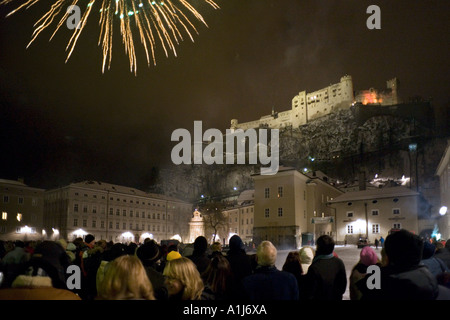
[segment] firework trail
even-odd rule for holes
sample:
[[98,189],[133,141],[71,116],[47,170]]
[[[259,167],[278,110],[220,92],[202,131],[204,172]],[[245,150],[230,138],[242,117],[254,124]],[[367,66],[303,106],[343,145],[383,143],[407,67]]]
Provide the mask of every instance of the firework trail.
[[[157,1],[151,0],[58,0],[53,2],[50,8],[34,25],[34,30],[27,48],[34,42],[41,32],[49,27],[57,20],[56,27],[50,38],[50,41],[71,15],[73,11],[67,9],[73,6],[85,7],[84,13],[80,16],[80,20],[65,48],[68,53],[66,61],[68,61],[72,53],[92,11],[98,11],[100,15],[99,23],[100,31],[98,43],[103,49],[102,73],[106,67],[110,70],[112,58],[114,21],[118,20],[120,25],[120,33],[130,65],[130,71],[136,74],[137,70],[137,62],[133,32],[137,32],[141,43],[145,50],[148,66],[152,63],[156,66],[155,48],[160,44],[167,58],[170,51],[177,57],[176,46],[184,40],[183,35],[194,41],[193,34],[198,32],[188,15],[207,26],[205,20],[192,4],[193,0],[161,0]],[[23,1],[13,0],[1,0],[0,5],[23,2],[6,15],[7,17],[23,9],[28,9],[34,5],[44,1],[36,0],[27,0]],[[220,8],[213,0],[197,0],[196,2],[206,3],[215,9]]]

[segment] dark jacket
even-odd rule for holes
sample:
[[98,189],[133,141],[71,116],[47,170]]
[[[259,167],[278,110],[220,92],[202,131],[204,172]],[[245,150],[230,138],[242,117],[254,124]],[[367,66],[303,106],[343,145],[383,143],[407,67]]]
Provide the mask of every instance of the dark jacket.
[[246,298],[252,300],[268,301],[279,300],[299,300],[299,292],[296,277],[288,272],[280,271],[273,266],[269,267],[263,267],[259,266],[255,271],[255,273],[243,279],[243,285]]
[[430,272],[426,266],[418,265],[417,266],[402,270],[395,269],[393,266],[389,266],[380,268],[381,277],[380,280],[380,289],[367,289],[367,280],[370,275],[358,282],[357,284],[362,293],[362,300],[445,300],[450,299],[450,290],[442,286],[438,285],[436,277]]
[[307,299],[314,300],[342,300],[343,295],[345,292],[347,284],[347,278],[344,264],[341,259],[331,255],[316,256],[308,270],[305,281],[305,289],[307,293]]
[[450,248],[445,247],[437,250],[434,256],[437,258],[441,259],[446,265],[450,270]]

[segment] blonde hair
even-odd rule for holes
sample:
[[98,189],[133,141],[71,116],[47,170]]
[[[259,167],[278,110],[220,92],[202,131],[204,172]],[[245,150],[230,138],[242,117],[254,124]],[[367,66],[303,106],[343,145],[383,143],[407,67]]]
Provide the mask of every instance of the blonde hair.
[[257,254],[257,263],[262,266],[270,266],[275,265],[277,254],[277,250],[273,244],[269,241],[264,241],[258,246],[256,256]]
[[153,289],[153,287],[148,277],[144,267],[138,257],[129,255],[125,255],[117,258],[107,265],[104,277],[99,286],[98,296],[102,299],[113,300],[140,299],[151,300],[155,300]]
[[163,275],[167,277],[179,280],[183,286],[183,292],[181,298],[183,300],[199,300],[204,289],[204,285],[196,266],[190,259],[185,257],[181,257],[181,258],[168,261],[167,262],[163,272]]

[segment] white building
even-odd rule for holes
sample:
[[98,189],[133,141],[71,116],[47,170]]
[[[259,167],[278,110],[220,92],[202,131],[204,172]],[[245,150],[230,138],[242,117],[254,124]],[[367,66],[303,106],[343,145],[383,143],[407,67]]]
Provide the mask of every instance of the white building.
[[171,238],[175,235],[179,235],[184,242],[188,241],[189,233],[189,223],[192,213],[192,204],[167,196],[148,193],[134,188],[95,181],[84,181],[45,191],[44,220],[45,230],[58,230],[61,237],[71,241],[77,237],[82,236],[88,233],[93,234],[97,240],[102,239],[115,242],[141,242],[148,237],[159,241]]
[[442,238],[446,240],[450,238],[450,198],[450,140],[448,141],[447,147],[443,155],[436,171],[436,175],[439,176],[440,184],[440,205],[439,210],[438,225]]
[[231,119],[231,129],[241,129],[246,130],[252,128],[266,127],[270,128],[297,127],[305,124],[309,121],[323,116],[340,109],[348,109],[354,101],[353,84],[351,76],[347,75],[340,78],[340,82],[310,93],[302,91],[292,99],[292,105],[290,110],[279,112],[272,111],[271,115],[263,116],[258,120],[242,123],[238,123],[237,119]]
[[422,230],[430,228],[430,221],[427,219],[418,220],[421,216],[421,198],[419,193],[408,188],[400,186],[395,187],[390,187],[349,192],[343,194],[329,201],[330,205],[336,209],[336,243],[344,243],[355,244],[360,237],[367,237],[372,244],[376,238],[386,237],[392,229],[406,229],[417,234]]
[[0,222],[0,240],[39,240],[43,238],[43,205],[44,189],[34,188],[27,185],[22,181],[0,179],[0,211],[1,215]]

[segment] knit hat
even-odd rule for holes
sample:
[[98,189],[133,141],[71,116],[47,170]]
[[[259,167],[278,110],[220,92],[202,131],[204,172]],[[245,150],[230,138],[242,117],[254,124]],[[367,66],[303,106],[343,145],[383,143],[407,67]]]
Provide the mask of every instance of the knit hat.
[[136,253],[139,258],[141,261],[151,263],[156,261],[160,259],[161,257],[161,252],[156,242],[152,240],[152,241],[147,242],[142,245],[138,248]]
[[229,243],[230,250],[244,250],[245,247],[243,242],[241,238],[237,235],[234,235],[230,238]]
[[89,234],[85,236],[85,240],[84,241],[89,244],[90,243],[95,240],[95,237],[91,234]]
[[434,255],[436,248],[436,246],[426,241],[424,243],[422,259],[426,259],[430,258]]
[[360,253],[360,262],[367,266],[374,265],[378,262],[378,257],[375,251],[369,246],[364,246],[366,247],[363,247]]
[[166,259],[168,261],[179,259],[182,257],[180,253],[176,251],[172,251],[167,254]]
[[314,258],[315,253],[313,248],[308,246],[304,247],[302,247],[299,252],[300,256],[300,259],[303,272],[305,274],[307,273],[308,269],[312,262]]

